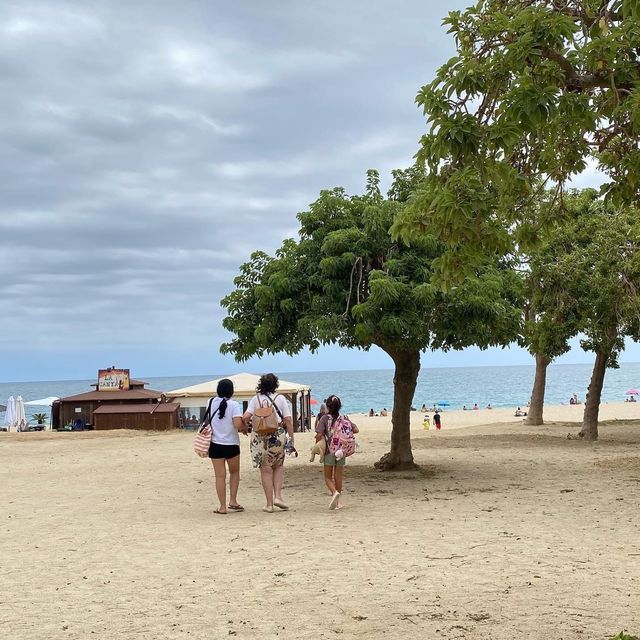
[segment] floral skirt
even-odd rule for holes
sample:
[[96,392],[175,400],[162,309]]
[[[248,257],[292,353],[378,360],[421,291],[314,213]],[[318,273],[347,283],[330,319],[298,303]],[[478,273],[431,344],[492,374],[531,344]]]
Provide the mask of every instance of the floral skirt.
[[284,462],[285,454],[285,447],[287,436],[286,428],[281,427],[273,433],[268,435],[258,435],[252,431],[251,438],[250,448],[253,467],[258,468],[264,465],[275,467],[281,466]]

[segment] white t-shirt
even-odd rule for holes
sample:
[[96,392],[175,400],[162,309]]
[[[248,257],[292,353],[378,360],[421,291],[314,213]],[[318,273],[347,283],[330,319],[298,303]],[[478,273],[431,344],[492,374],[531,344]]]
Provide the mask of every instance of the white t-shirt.
[[233,400],[228,400],[224,418],[219,418],[218,409],[223,399],[216,396],[211,405],[211,414],[213,417],[210,422],[212,429],[211,441],[217,444],[228,445],[240,445],[239,434],[233,424],[233,417],[242,417],[242,411],[239,403]]
[[247,411],[253,415],[259,406],[271,406],[268,399],[269,397],[279,410],[281,413],[275,412],[280,422],[280,413],[282,418],[291,417],[291,411],[289,404],[284,396],[276,393],[275,395],[271,394],[265,395],[259,394],[255,396],[249,401]]

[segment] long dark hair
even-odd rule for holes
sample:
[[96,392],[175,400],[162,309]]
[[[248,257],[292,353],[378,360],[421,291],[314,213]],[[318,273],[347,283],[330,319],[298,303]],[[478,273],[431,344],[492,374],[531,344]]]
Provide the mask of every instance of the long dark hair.
[[328,412],[334,420],[338,418],[341,407],[341,401],[339,397],[335,395],[330,395],[326,400],[326,404]]
[[273,373],[269,373],[261,376],[258,383],[256,391],[260,394],[263,395],[274,393],[277,389],[279,385],[279,380],[277,376]]
[[217,396],[223,398],[223,399],[218,408],[218,412],[219,418],[224,418],[227,406],[227,400],[233,396],[234,390],[233,382],[228,379],[222,379],[218,382],[217,389]]

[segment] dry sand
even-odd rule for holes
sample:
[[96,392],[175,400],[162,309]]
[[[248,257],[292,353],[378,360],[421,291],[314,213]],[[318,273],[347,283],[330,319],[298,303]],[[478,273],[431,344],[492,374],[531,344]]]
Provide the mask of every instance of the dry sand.
[[[197,459],[191,449],[192,434],[180,432],[143,434],[130,432],[1,434],[0,636],[8,640],[109,638],[362,638],[603,639],[623,629],[640,633],[640,421],[603,423],[599,443],[587,443],[567,438],[579,425],[560,422],[536,428],[525,427],[505,410],[474,412],[444,412],[442,433],[421,429],[421,414],[414,414],[414,453],[422,472],[380,474],[371,465],[388,449],[389,419],[360,419],[362,452],[347,461],[345,510],[330,513],[319,464],[310,465],[306,454],[312,434],[297,434],[300,458],[286,461],[286,496],[293,508],[288,512],[263,514],[258,475],[249,465],[248,443],[243,439],[241,497],[247,512],[217,516],[210,462]],[[639,405],[604,405],[602,417],[640,417]],[[547,419],[580,421],[582,407],[558,407],[546,411]]]

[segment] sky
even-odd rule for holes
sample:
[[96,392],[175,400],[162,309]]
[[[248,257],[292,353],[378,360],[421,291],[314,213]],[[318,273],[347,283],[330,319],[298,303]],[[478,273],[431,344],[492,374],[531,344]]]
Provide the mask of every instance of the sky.
[[[269,357],[240,364],[218,352],[226,337],[219,300],[231,290],[238,267],[257,249],[272,253],[286,237],[296,236],[296,217],[323,189],[343,185],[351,194],[363,190],[366,169],[377,168],[386,181],[391,169],[409,166],[426,123],[413,102],[418,90],[453,53],[453,44],[440,22],[446,11],[464,7],[469,0],[318,1],[114,0],[99,2],[56,0],[4,0],[0,6],[0,165],[3,178],[0,184],[0,381],[88,378],[109,365],[131,369],[136,376],[234,373],[243,370],[301,371],[392,367],[390,359],[378,349],[366,353],[327,347],[317,354]],[[530,355],[517,348],[427,355],[430,366],[472,366],[531,363]],[[589,362],[592,358],[576,347],[562,361]],[[640,350],[633,344],[623,359],[640,361]],[[598,178],[593,170],[580,178],[581,187]]]

